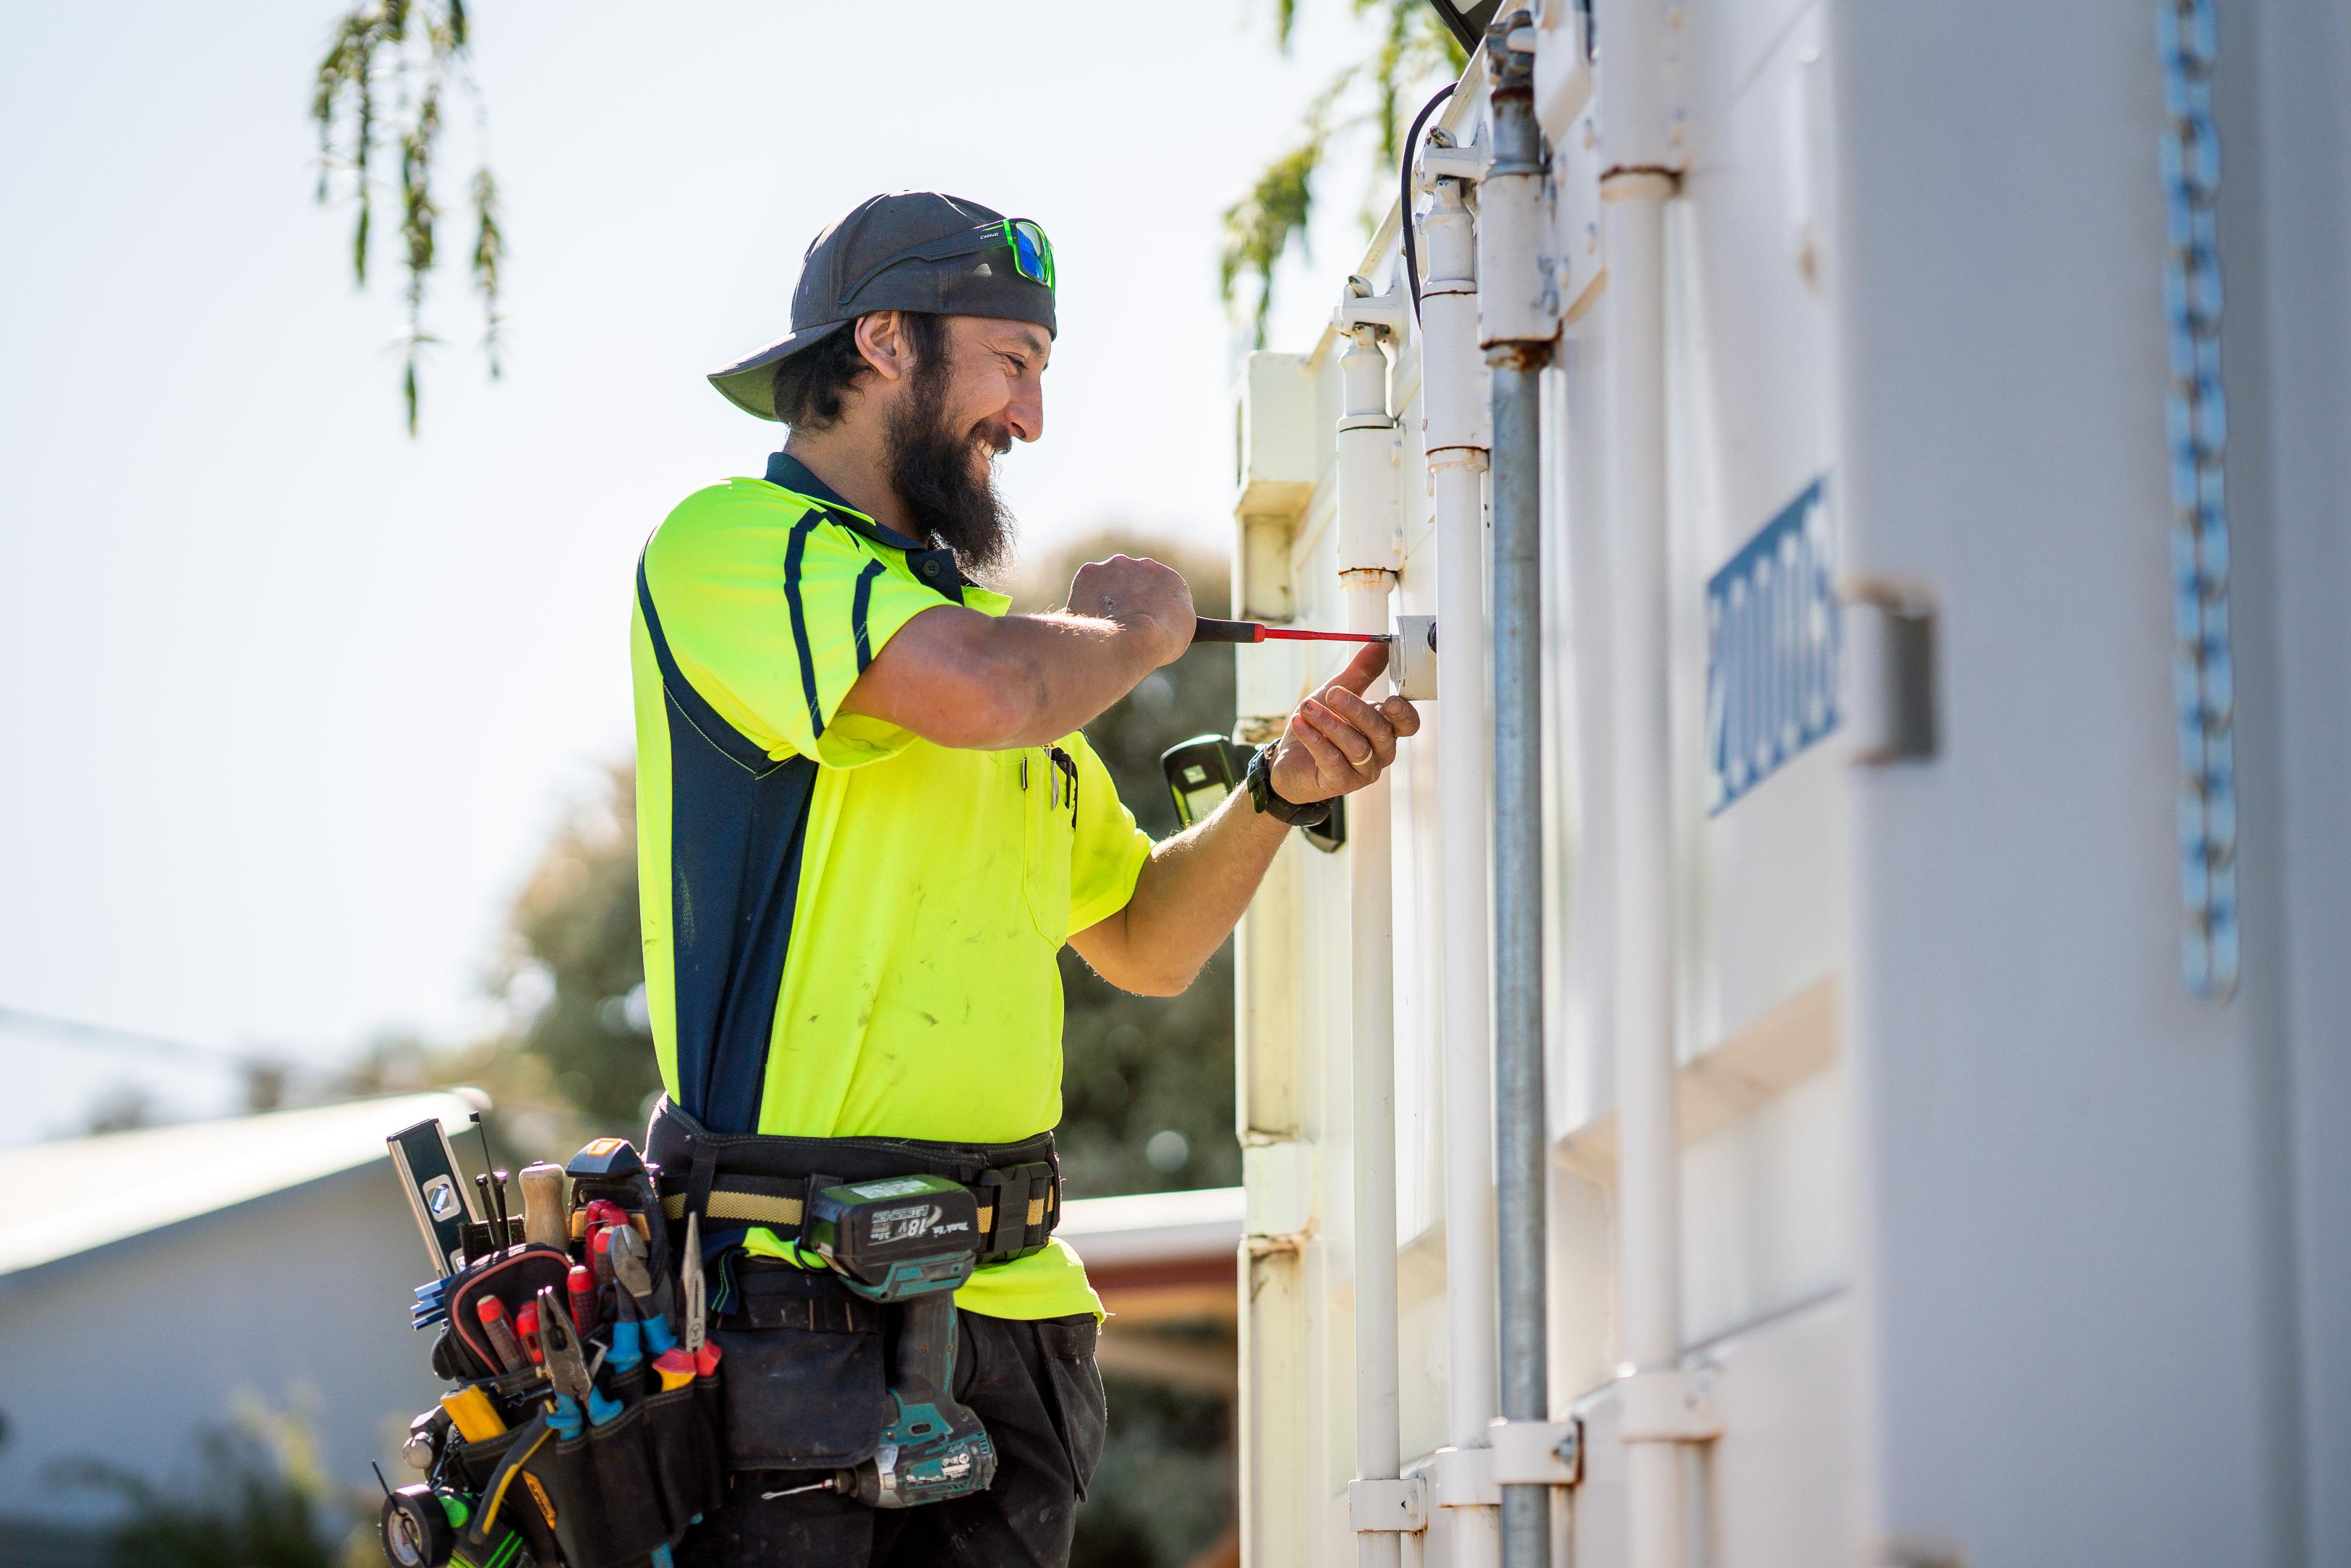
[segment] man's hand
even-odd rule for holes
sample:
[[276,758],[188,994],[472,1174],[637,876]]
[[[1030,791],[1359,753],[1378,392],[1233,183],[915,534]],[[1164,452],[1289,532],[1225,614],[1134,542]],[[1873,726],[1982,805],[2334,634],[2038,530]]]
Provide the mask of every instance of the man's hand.
[[1416,734],[1421,723],[1415,706],[1401,695],[1391,695],[1374,706],[1361,695],[1384,671],[1390,660],[1389,643],[1367,644],[1341,673],[1303,701],[1291,716],[1270,763],[1270,776],[1275,792],[1292,804],[1302,805],[1358,790],[1375,781],[1395,758],[1397,739]]
[[[1255,811],[1246,790],[1234,790],[1205,821],[1156,846],[1126,907],[1070,939],[1081,956],[1112,984],[1137,993],[1166,996],[1183,991],[1229,933],[1289,833],[1278,818]],[[1416,709],[1399,695],[1372,706],[1360,695],[1381,675],[1388,658],[1387,644],[1365,647],[1343,672],[1300,706],[1272,758],[1272,783],[1282,799],[1300,805],[1357,790],[1374,780],[1395,758],[1396,741],[1421,727]]]
[[1066,610],[1069,614],[1111,621],[1144,635],[1155,668],[1173,662],[1189,647],[1196,620],[1189,585],[1179,572],[1156,561],[1118,554],[1104,561],[1081,565],[1073,580]]

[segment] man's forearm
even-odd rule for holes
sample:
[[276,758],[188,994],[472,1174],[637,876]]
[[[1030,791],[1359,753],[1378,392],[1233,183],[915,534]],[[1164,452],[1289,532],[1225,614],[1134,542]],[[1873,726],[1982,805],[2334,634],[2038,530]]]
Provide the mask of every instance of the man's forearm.
[[967,749],[1000,749],[1049,744],[1081,728],[1121,697],[1167,657],[1165,634],[1151,625],[1062,612],[992,618],[967,608],[942,605],[914,616],[893,636],[845,696],[840,710],[893,722],[938,745]]
[[1159,664],[1154,641],[1121,622],[1057,612],[1046,614],[1005,617],[994,622],[989,662],[1012,700],[1004,715],[1005,732],[992,748],[1047,745],[1082,727],[1119,700]]
[[1071,939],[1081,955],[1112,983],[1144,995],[1173,995],[1186,988],[1237,924],[1289,831],[1278,819],[1255,811],[1245,791],[1236,789],[1203,822],[1157,845],[1143,870],[1134,895],[1120,914]]

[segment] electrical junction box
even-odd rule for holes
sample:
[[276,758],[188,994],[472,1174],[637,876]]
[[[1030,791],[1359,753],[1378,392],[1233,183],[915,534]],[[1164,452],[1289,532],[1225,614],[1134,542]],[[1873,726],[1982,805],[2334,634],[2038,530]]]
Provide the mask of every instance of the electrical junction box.
[[1233,514],[1239,518],[1277,517],[1290,525],[1305,511],[1319,476],[1330,432],[1318,427],[1316,385],[1304,356],[1261,350],[1249,354],[1236,398],[1236,497]]
[[1390,676],[1397,694],[1416,702],[1437,697],[1437,624],[1435,616],[1399,616],[1396,621],[1395,639],[1391,644]]

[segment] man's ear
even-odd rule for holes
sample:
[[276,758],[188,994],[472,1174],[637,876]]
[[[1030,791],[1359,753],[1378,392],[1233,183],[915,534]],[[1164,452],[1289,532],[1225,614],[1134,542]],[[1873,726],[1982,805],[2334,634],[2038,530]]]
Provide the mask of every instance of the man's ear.
[[913,371],[913,352],[901,311],[882,309],[862,316],[852,325],[856,345],[864,360],[883,381],[895,382],[906,379]]

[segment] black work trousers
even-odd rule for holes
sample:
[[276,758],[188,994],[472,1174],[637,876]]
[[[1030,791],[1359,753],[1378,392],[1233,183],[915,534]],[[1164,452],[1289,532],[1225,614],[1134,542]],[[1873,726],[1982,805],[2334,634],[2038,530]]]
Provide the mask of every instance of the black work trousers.
[[959,1312],[954,1392],[984,1423],[998,1458],[989,1490],[946,1501],[904,1510],[874,1510],[826,1490],[768,1497],[822,1479],[809,1470],[737,1470],[731,1474],[727,1501],[685,1535],[674,1553],[679,1568],[1064,1568],[1071,1545],[1075,1504],[1082,1497],[1105,1438],[1106,1406],[1094,1355],[1096,1323],[1091,1314],[1028,1322]]

